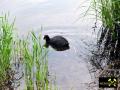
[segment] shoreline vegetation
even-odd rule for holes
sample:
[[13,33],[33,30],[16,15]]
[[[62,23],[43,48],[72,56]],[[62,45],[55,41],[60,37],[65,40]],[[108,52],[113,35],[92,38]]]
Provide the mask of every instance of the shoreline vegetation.
[[[5,15],[0,17],[0,68],[0,90],[5,90],[9,88],[11,90],[20,86],[20,83],[21,79],[24,79],[24,89],[27,90],[58,90],[56,86],[51,86],[53,85],[49,84],[48,77],[48,60],[47,56],[48,50],[42,45],[41,40],[41,32],[38,36],[33,32],[32,32],[28,35],[26,39],[21,39],[17,38],[16,40],[16,35],[13,34],[14,30],[14,20],[13,23],[9,23],[8,16],[9,15]],[[92,0],[88,11],[87,12],[92,9],[95,13],[96,18],[95,27],[96,27],[97,20],[101,20],[102,24],[100,29],[99,30],[98,37],[97,46],[96,50],[92,52],[93,54],[90,61],[93,67],[93,72],[95,73],[95,77],[98,81],[99,77],[105,77],[109,76],[110,77],[114,76],[118,78],[118,82],[119,84],[117,90],[119,90],[120,88],[120,52],[120,4],[120,0]],[[20,68],[22,68],[22,71],[19,71]],[[91,87],[94,88],[94,86]]]
[[[97,70],[99,70],[99,74],[97,76],[97,81],[99,77],[108,77],[106,76],[113,77],[111,76],[116,77],[119,79],[118,82],[120,85],[120,0],[92,0],[88,12],[92,10],[93,11],[95,12],[96,21],[95,24],[95,28],[96,26],[97,20],[100,20],[102,23],[101,28],[99,29],[97,45],[97,49],[91,53],[93,53],[93,55],[90,60],[93,67],[93,72],[95,72],[95,74]],[[119,89],[116,90],[118,90],[120,89],[120,88],[119,84],[118,87]]]
[[44,47],[41,42],[42,38],[41,37],[41,32],[38,36],[33,32],[31,32],[25,39],[21,39],[21,40],[14,35],[14,22],[12,23],[10,23],[8,19],[8,15],[3,15],[5,16],[0,17],[0,65],[0,90],[5,90],[7,89],[14,90],[14,89],[19,87],[20,85],[21,79],[24,79],[24,87],[22,86],[24,89],[25,90],[57,90],[56,86],[53,86],[49,83],[48,78],[48,60],[47,56],[48,52],[48,49],[44,48]]

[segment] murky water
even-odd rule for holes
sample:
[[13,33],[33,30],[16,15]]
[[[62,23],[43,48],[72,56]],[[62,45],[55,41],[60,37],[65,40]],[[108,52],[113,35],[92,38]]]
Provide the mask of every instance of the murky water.
[[90,83],[92,80],[89,71],[88,62],[91,54],[89,50],[90,50],[94,47],[87,45],[91,45],[95,44],[96,40],[96,35],[93,31],[92,27],[94,24],[94,20],[90,19],[85,19],[84,16],[82,20],[80,17],[80,21],[75,22],[83,12],[81,11],[84,10],[85,12],[85,7],[84,9],[80,7],[80,9],[78,9],[81,4],[81,3],[87,7],[86,3],[88,4],[89,2],[84,3],[86,0],[36,0],[11,0],[13,1],[5,0],[0,0],[0,12],[10,12],[10,16],[16,16],[16,27],[19,29],[15,30],[19,33],[20,36],[25,35],[26,35],[29,30],[30,32],[33,28],[37,34],[38,33],[40,32],[41,25],[43,26],[43,30],[42,31],[43,35],[44,35],[48,34],[51,38],[52,37],[56,35],[61,35],[65,37],[69,41],[70,45],[70,49],[66,51],[59,52],[54,50],[55,49],[50,48],[48,55],[49,65],[50,79],[52,83],[57,85],[61,90],[87,90],[87,83]]

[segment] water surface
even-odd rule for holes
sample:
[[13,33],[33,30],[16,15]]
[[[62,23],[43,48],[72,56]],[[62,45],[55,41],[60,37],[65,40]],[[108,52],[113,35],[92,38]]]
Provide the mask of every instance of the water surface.
[[[88,18],[86,18],[82,17],[82,12],[83,14],[89,4],[89,2],[85,0],[10,0],[12,1],[6,0],[1,0],[0,6],[0,10],[1,14],[5,12],[10,12],[11,21],[15,15],[16,19],[16,23],[15,24],[17,28],[16,31],[21,36],[26,35],[28,31],[34,30],[38,34],[41,30],[41,26],[43,27],[42,34],[44,35],[48,34],[51,38],[52,37],[56,35],[61,35],[65,37],[69,41],[70,45],[70,49],[65,51],[59,52],[51,48],[49,49],[48,58],[49,65],[50,81],[53,85],[55,84],[62,90],[87,90],[87,83],[90,83],[92,80],[89,71],[88,62],[90,58],[91,54],[89,50],[90,50],[94,47],[90,46],[91,45],[95,44],[96,40],[96,35],[93,30],[92,27],[94,24],[94,19],[90,19],[91,17],[92,16],[88,16]],[[86,7],[81,7],[84,6]],[[21,86],[22,87],[23,83]]]

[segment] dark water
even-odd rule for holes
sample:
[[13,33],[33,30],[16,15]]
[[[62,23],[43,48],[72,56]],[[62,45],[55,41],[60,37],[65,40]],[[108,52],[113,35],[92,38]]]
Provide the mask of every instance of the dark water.
[[[94,24],[94,20],[89,16],[85,19],[86,18],[81,19],[81,17],[79,21],[75,22],[78,18],[82,12],[82,8],[78,9],[76,8],[78,8],[80,4],[78,3],[87,4],[82,2],[86,1],[84,0],[72,0],[66,1],[62,0],[58,0],[58,2],[55,0],[35,0],[37,1],[31,0],[25,0],[27,1],[21,0],[11,1],[7,0],[1,1],[0,6],[1,7],[0,11],[4,13],[5,12],[9,11],[11,13],[10,16],[16,16],[16,22],[15,24],[17,28],[16,33],[17,31],[18,35],[23,36],[27,35],[27,32],[31,31],[33,28],[36,33],[39,33],[41,30],[41,24],[43,27],[42,34],[44,35],[48,34],[51,38],[52,37],[56,35],[61,35],[65,37],[69,41],[70,45],[70,49],[65,51],[59,52],[51,48],[49,48],[48,58],[49,66],[49,71],[50,75],[49,79],[53,86],[56,84],[56,86],[62,90],[87,90],[88,86],[88,83],[92,82],[91,76],[89,72],[89,64],[88,62],[90,58],[91,54],[89,50],[91,50],[95,47],[92,46],[96,43],[96,34],[93,30],[92,27]],[[24,81],[25,80],[21,81],[21,85],[18,89],[22,90],[24,85]],[[10,18],[12,20],[13,18],[14,17]]]

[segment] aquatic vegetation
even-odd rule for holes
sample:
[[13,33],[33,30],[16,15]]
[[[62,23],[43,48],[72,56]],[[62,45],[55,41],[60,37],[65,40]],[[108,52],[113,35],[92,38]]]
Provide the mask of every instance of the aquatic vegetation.
[[120,19],[120,15],[119,17],[120,11],[119,10],[120,8],[119,3],[120,5],[120,1],[118,0],[93,0],[92,2],[93,6],[92,4],[94,10],[96,11],[97,17],[97,19],[98,17],[100,21],[101,19],[103,26],[108,28],[114,32],[115,26],[115,22],[116,24],[119,23]]
[[[95,11],[96,15],[96,19],[101,20],[102,24],[102,25],[99,32],[98,49],[98,54],[100,58],[99,57],[98,63],[99,61],[99,66],[102,66],[101,68],[103,68],[103,62],[104,63],[106,63],[106,65],[112,64],[114,61],[114,64],[113,69],[114,67],[116,62],[119,62],[120,57],[119,53],[118,53],[120,50],[119,51],[120,45],[120,1],[118,0],[92,0],[91,5],[92,9]],[[120,68],[120,67],[116,67],[119,68]]]
[[8,72],[11,70],[11,59],[12,57],[11,58],[12,54],[11,56],[12,52],[13,48],[12,47],[13,41],[13,37],[12,33],[13,35],[14,21],[13,23],[9,23],[8,20],[7,15],[6,15],[2,17],[0,17],[0,87],[4,86],[9,83],[8,82],[11,78],[11,77]]
[[[0,90],[4,90],[6,88],[13,89],[15,88],[13,84],[17,84],[14,82],[18,81],[19,83],[21,79],[23,79],[25,80],[25,84],[24,89],[29,90],[57,90],[57,88],[52,86],[49,82],[48,79],[48,58],[47,60],[48,49],[43,46],[42,43],[41,32],[38,37],[34,32],[32,32],[25,38],[19,39],[21,38],[16,38],[17,35],[13,32],[14,28],[14,22],[12,23],[9,22],[7,14],[6,16],[0,17]],[[18,69],[21,67],[23,70],[18,72]],[[19,76],[20,72],[24,73],[21,76],[20,74]],[[16,73],[19,77],[15,78]],[[21,85],[19,84],[16,86],[18,87]]]
[[91,10],[95,12],[96,21],[95,24],[95,28],[97,27],[96,25],[97,21],[101,21],[102,24],[98,32],[98,37],[97,46],[96,50],[92,52],[93,54],[93,55],[90,60],[93,67],[92,69],[92,73],[93,71],[95,75],[95,80],[96,78],[98,83],[98,77],[113,77],[113,76],[118,78],[119,80],[120,76],[120,71],[119,73],[120,66],[117,64],[120,64],[120,53],[119,55],[120,49],[120,0],[91,0],[91,6],[90,6],[88,11]]
[[34,32],[31,33],[32,36],[31,41],[32,41],[31,44],[32,44],[31,48],[29,48],[30,46],[30,42],[28,42],[28,40],[23,41],[23,54],[24,60],[25,76],[25,80],[26,78],[25,82],[26,80],[27,89],[32,90],[36,87],[33,85],[36,85],[37,90],[48,90],[48,78],[47,80],[48,72],[48,65],[47,56],[47,52],[48,52],[46,48],[45,49],[43,45],[42,47],[40,40],[41,42],[41,35],[38,37],[36,37]]

